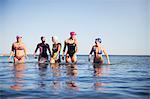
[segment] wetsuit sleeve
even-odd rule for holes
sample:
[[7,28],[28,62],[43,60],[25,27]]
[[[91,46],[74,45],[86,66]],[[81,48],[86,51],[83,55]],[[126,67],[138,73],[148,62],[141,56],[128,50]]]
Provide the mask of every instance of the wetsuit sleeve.
[[63,52],[65,52],[66,48],[66,40],[64,43],[64,47]]
[[35,54],[36,53],[39,47],[39,44],[38,44],[35,50]]
[[51,52],[50,47],[47,43],[48,50],[51,57]]
[[78,51],[78,41],[76,41],[76,54]]
[[92,54],[94,50],[94,48],[93,46],[89,54]]

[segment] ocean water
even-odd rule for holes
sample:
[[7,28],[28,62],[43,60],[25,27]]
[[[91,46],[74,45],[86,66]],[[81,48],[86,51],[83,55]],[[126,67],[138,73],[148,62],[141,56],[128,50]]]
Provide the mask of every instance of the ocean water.
[[29,57],[25,64],[18,64],[14,65],[13,63],[8,63],[7,60],[8,57],[0,57],[0,99],[57,99],[150,99],[150,56],[129,56],[131,55],[125,56],[110,56],[111,65],[105,64],[101,66],[96,64],[93,64],[87,61],[88,56],[84,55],[84,56],[80,55],[78,58],[78,64],[65,64],[63,61],[61,64],[45,65],[38,65],[37,60],[30,56]]

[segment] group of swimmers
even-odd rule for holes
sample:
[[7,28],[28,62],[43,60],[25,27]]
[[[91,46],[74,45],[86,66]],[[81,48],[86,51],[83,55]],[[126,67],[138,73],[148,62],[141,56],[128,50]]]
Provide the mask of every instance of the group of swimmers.
[[[43,35],[41,38],[41,43],[37,44],[37,46],[34,53],[34,57],[36,57],[36,53],[39,48],[40,52],[38,58],[38,63],[41,63],[48,62],[48,57],[50,54],[50,63],[59,63],[61,62],[61,58],[60,54],[62,46],[60,42],[58,42],[58,37],[56,36],[52,36],[52,43],[53,41],[52,49],[52,53],[49,44],[46,43],[46,39]],[[76,63],[77,62],[77,58],[76,55],[78,51],[78,41],[76,37],[76,33],[74,32],[70,32],[70,37],[64,41],[64,46],[62,56],[62,60],[64,60],[64,54],[66,57],[65,56],[66,63],[69,63],[71,61],[72,63]],[[15,63],[23,63],[25,62],[25,58],[28,58],[25,44],[22,41],[22,36],[16,36],[16,40],[18,40],[12,44],[12,46],[10,56],[8,59],[9,61],[13,55],[14,64]],[[95,46],[94,44],[89,54],[89,58],[88,59],[90,62],[91,58],[93,52],[94,54],[94,58],[93,62],[96,63],[103,64],[104,61],[102,57],[102,53],[104,53],[107,59],[108,64],[110,64],[109,56],[108,55],[105,49],[105,48],[102,47],[101,42],[102,42],[100,38],[96,38],[95,41]],[[66,48],[67,46],[67,51],[65,54]],[[48,56],[47,52],[48,50],[49,54]]]

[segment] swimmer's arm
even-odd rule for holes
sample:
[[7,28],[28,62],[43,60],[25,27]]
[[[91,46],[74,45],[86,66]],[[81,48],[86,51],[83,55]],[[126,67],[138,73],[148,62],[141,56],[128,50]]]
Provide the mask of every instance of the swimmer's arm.
[[75,53],[79,52],[78,51],[78,41],[76,41],[76,52]]
[[89,54],[88,60],[90,61],[93,51],[93,46]]
[[11,57],[14,56],[14,44],[12,44],[10,55],[8,59],[10,62]]
[[38,44],[33,55],[34,55],[34,58],[39,47],[39,44]]
[[27,53],[26,46],[24,46],[24,51],[26,59],[27,57]]
[[66,47],[66,40],[64,43],[64,47],[62,56],[63,58],[65,53]]
[[14,52],[12,50],[10,53],[10,57],[14,56]]
[[95,46],[93,46],[89,54],[90,55],[92,55],[94,47]]
[[48,50],[51,57],[51,51],[49,46],[48,44]]
[[110,61],[109,56],[106,51],[107,50],[103,48],[103,51],[107,59],[108,63],[109,65],[110,63]]
[[39,47],[39,43],[36,48],[34,53],[36,53]]
[[10,55],[8,59],[8,61],[10,61],[12,56],[14,56],[14,52],[12,51],[11,50]]

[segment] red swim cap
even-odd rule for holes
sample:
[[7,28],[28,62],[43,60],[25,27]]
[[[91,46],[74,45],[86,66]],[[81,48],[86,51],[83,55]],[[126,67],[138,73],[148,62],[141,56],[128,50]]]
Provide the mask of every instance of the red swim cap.
[[77,34],[74,32],[70,32],[71,37],[72,36]]

